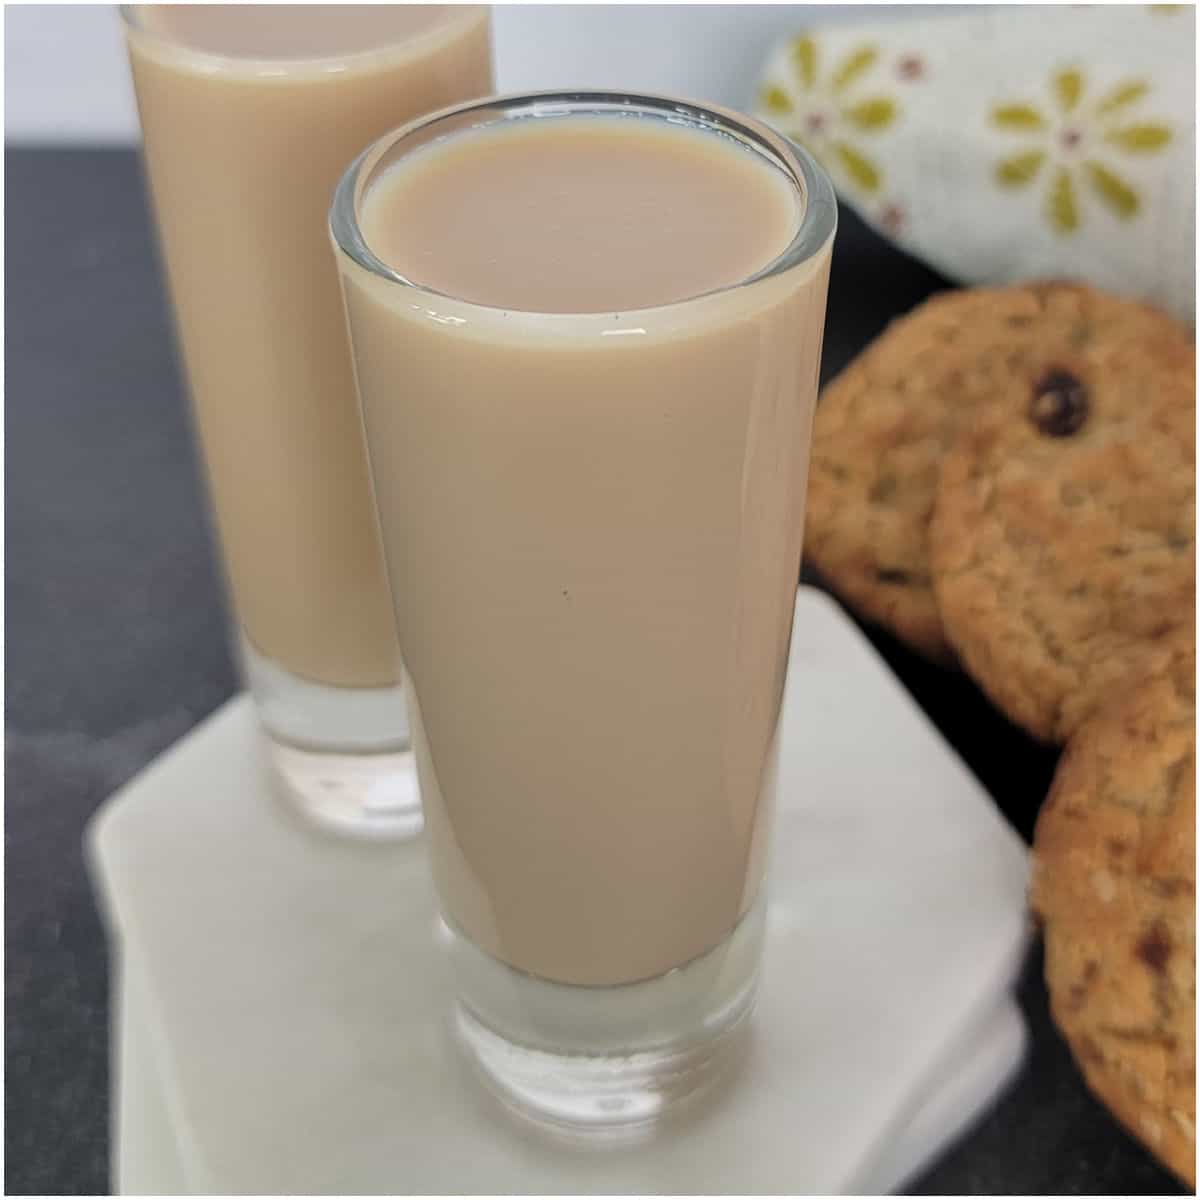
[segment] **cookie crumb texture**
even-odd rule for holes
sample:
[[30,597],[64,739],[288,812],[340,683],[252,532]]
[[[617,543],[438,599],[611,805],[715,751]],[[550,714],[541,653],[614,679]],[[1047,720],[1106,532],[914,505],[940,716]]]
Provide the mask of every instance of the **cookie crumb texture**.
[[1029,408],[1031,388],[1040,384],[1039,410],[1045,423],[1068,434],[1083,417],[1082,396],[1062,367],[1072,356],[1164,339],[1174,345],[1187,342],[1186,332],[1159,311],[1072,283],[1046,282],[1013,287],[960,290],[937,295],[894,323],[825,389],[815,419],[804,552],[828,582],[860,615],[884,626],[931,659],[952,662],[954,653],[945,636],[932,581],[928,531],[943,460],[958,433],[979,407],[1019,385]]
[[1090,1087],[1124,1125],[1182,1179],[1195,1188],[1195,649],[1165,674],[1146,677],[1082,727],[1065,752],[1035,832],[1033,905],[1044,923],[1047,979],[1053,1015]]
[[1195,359],[1190,337],[1169,324],[1134,341],[1097,341],[1060,356],[1052,371],[1015,372],[1004,391],[980,408],[956,440],[942,466],[930,530],[930,549],[937,601],[947,637],[974,678],[1010,718],[1044,741],[1062,742],[1136,669],[1167,669],[1182,632],[1194,629],[1195,519]]

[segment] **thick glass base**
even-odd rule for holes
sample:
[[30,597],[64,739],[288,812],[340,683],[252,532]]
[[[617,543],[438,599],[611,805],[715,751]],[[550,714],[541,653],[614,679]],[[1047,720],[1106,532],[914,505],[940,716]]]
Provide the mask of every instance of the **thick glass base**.
[[363,754],[347,754],[307,750],[277,741],[264,729],[264,739],[270,761],[288,798],[310,821],[328,831],[350,837],[370,839],[400,839],[416,836],[424,828],[415,760],[411,752]]
[[637,1136],[650,1130],[685,1101],[695,1099],[725,1078],[740,1060],[756,993],[765,909],[760,900],[721,945],[690,963],[651,980],[613,987],[582,987],[548,982],[519,972],[482,952],[456,930],[444,924],[458,996],[455,1020],[458,1039],[491,1091],[513,1112],[562,1134],[605,1137]]
[[378,840],[409,838],[421,832],[423,823],[417,774],[401,685],[365,689],[330,687],[296,677],[257,652],[243,636],[242,653],[245,675],[256,705],[268,757],[288,801],[320,828],[343,836]]

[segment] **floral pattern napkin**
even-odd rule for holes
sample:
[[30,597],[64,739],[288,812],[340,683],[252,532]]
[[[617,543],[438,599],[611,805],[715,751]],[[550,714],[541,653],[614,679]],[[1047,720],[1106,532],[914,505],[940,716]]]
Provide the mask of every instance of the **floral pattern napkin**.
[[1195,9],[1190,5],[1086,6],[1047,5],[979,9],[953,15],[858,23],[798,33],[769,56],[758,95],[758,115],[810,149],[827,168],[842,198],[880,232],[944,273],[966,283],[996,283],[1036,277],[1074,278],[1158,304],[1191,323],[1195,314]]

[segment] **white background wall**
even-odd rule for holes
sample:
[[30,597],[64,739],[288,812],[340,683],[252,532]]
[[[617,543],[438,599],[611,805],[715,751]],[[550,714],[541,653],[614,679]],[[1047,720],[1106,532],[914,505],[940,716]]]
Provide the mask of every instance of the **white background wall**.
[[[494,21],[498,89],[505,90],[576,86],[652,89],[744,107],[751,100],[756,75],[771,41],[807,25],[852,20],[864,13],[860,6],[800,5],[557,5],[513,4],[496,6]],[[115,9],[107,5],[51,5],[15,4],[5,6],[5,140],[16,142],[132,142],[137,128]]]

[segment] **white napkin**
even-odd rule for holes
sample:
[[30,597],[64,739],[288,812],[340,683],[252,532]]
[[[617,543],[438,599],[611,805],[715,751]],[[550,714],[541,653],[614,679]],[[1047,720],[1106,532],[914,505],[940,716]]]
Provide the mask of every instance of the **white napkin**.
[[826,165],[841,195],[878,231],[952,278],[969,283],[998,283],[1041,276],[1078,279],[1163,306],[1185,322],[1195,320],[1195,13],[1191,5],[1053,5],[983,6],[956,15],[858,22],[798,34],[774,48],[763,70],[757,114],[809,147]]
[[248,700],[234,700],[110,801],[89,832],[89,851],[123,963],[117,1068],[119,1190],[218,1193],[769,1193],[883,1191],[900,1185],[976,1117],[1018,1065],[1025,1031],[1008,992],[1025,947],[1026,852],[987,798],[844,615],[826,597],[801,589],[785,700],[778,815],[763,988],[747,1063],[731,1086],[658,1139],[616,1151],[582,1152],[550,1144],[499,1113],[461,1061],[447,1031],[448,990],[433,938],[434,906],[422,845],[378,847],[337,843],[307,829],[272,794],[260,764]]

